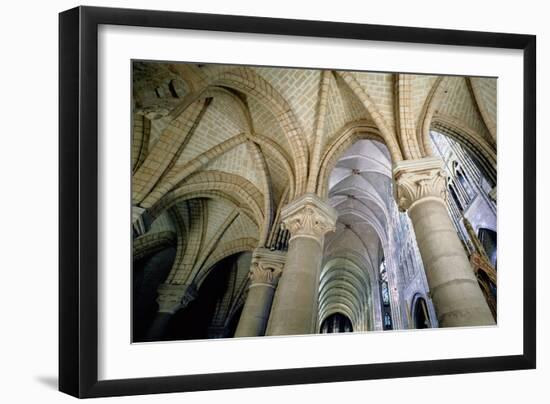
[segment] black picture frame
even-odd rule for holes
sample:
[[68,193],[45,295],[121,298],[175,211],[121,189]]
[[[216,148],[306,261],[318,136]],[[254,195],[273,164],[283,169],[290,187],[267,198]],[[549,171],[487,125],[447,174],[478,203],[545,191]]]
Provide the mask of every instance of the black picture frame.
[[[59,14],[59,288],[59,387],[61,391],[80,398],[299,384],[510,370],[536,368],[536,211],[536,36],[527,35],[314,21],[160,11],[87,7],[78,7]],[[98,381],[98,74],[98,28],[99,24],[301,36],[379,41],[517,49],[523,51],[524,74],[523,81],[524,200],[523,261],[523,354],[506,356],[290,369]]]

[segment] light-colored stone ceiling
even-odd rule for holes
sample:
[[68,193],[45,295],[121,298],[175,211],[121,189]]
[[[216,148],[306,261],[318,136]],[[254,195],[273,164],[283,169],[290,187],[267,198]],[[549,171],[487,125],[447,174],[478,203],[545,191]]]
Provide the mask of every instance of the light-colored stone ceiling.
[[344,212],[337,226],[337,234],[327,236],[327,244],[332,252],[345,244],[377,254],[377,234],[384,231],[392,164],[398,160],[421,158],[430,154],[429,131],[432,125],[445,125],[447,134],[467,143],[490,164],[496,152],[496,79],[331,71],[214,65],[140,63],[135,66],[133,88],[135,121],[133,139],[133,175],[133,204],[148,210],[154,220],[175,205],[183,212],[188,208],[188,200],[195,198],[205,199],[210,222],[204,228],[203,245],[208,245],[223,218],[237,215],[223,232],[212,256],[224,256],[223,248],[233,251],[253,245],[262,246],[279,227],[279,212],[282,206],[305,192],[316,193]]
[[[352,145],[338,160],[329,177],[329,203],[339,212],[335,232],[325,236],[324,260],[319,299],[321,321],[333,311],[345,313],[350,319],[355,330],[370,330],[377,312],[373,307],[377,306],[371,299],[379,299],[378,290],[370,290],[373,285],[378,285],[380,259],[383,254],[384,244],[388,244],[388,229],[389,205],[393,204],[391,182],[391,162],[388,150],[382,143],[374,140],[359,140]],[[366,317],[358,318],[358,313],[364,313]]]
[[391,202],[391,164],[388,151],[380,142],[369,140],[360,140],[346,151],[338,161],[329,179],[329,199],[331,204],[337,211],[339,215],[335,232],[326,236],[326,248],[325,252],[328,257],[337,256],[340,250],[352,250],[370,258],[371,268],[377,267],[378,252],[380,248],[380,238],[385,239],[387,224],[387,204]]

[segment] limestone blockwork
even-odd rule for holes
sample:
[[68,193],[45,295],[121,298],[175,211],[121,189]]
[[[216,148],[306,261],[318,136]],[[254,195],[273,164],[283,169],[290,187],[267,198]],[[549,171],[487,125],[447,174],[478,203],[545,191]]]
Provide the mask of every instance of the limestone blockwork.
[[482,78],[265,67],[133,61],[132,135],[133,335],[134,341],[244,337],[439,327],[494,325],[497,317],[496,148],[496,79]]

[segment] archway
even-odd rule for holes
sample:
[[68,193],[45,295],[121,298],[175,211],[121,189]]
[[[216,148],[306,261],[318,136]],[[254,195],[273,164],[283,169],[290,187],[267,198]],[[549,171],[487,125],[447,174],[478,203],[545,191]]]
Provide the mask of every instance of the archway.
[[[325,262],[333,266],[335,280],[329,283],[321,276],[320,312],[321,322],[327,314],[327,307],[344,307],[352,313],[350,318],[356,331],[375,329],[378,330],[399,328],[402,324],[399,313],[400,309],[398,261],[393,244],[395,239],[392,235],[396,221],[397,209],[392,190],[392,165],[391,156],[386,146],[378,140],[368,139],[360,139],[349,145],[339,156],[325,157],[335,163],[323,165],[323,169],[333,167],[329,174],[321,172],[320,179],[326,178],[327,185],[321,184],[321,189],[327,189],[329,201],[338,213],[336,232],[325,235]],[[387,254],[389,259],[383,264],[384,270],[380,270],[382,259]],[[346,283],[355,284],[353,288],[342,286]],[[366,290],[367,295],[360,294]]]
[[496,268],[497,262],[497,235],[496,231],[486,228],[479,228],[478,233],[478,237],[488,257],[491,264]]
[[335,333],[353,332],[353,329],[351,321],[346,315],[340,312],[337,312],[332,314],[325,319],[321,325],[320,330],[320,334]]
[[416,329],[420,329],[431,328],[432,326],[426,302],[424,298],[418,296],[413,303],[412,313],[413,327]]
[[476,253],[471,255],[470,261],[482,292],[495,320],[497,319],[497,273],[495,267],[486,259],[488,258]]
[[226,257],[213,266],[204,280],[198,287],[197,297],[185,307],[176,312],[168,324],[165,333],[164,340],[182,340],[233,337],[243,301],[242,297],[247,281],[246,275],[250,266],[251,253],[240,253]]
[[355,331],[364,331],[374,329],[373,320],[373,300],[370,279],[366,268],[367,262],[358,255],[352,251],[339,250],[342,256],[329,259],[324,265],[321,272],[318,301],[319,305],[319,320],[322,325],[326,318],[337,312],[344,314],[350,319],[352,327]]
[[460,237],[464,244],[469,255],[475,252],[482,254],[484,249],[493,265],[496,265],[496,232],[492,229],[496,229],[496,172],[487,171],[485,166],[480,165],[476,155],[471,152],[471,148],[464,145],[446,133],[439,133],[432,130],[431,135],[434,153],[442,159],[447,175],[448,200],[450,216]]
[[493,186],[497,184],[496,154],[496,150],[477,134],[469,131],[461,126],[460,122],[449,118],[445,119],[439,116],[433,119],[430,134],[431,140],[435,147],[434,152],[439,155],[441,150],[438,150],[441,146],[434,142],[434,133],[440,136],[443,136],[455,143],[460,145],[463,150],[466,151],[471,161],[489,182]]

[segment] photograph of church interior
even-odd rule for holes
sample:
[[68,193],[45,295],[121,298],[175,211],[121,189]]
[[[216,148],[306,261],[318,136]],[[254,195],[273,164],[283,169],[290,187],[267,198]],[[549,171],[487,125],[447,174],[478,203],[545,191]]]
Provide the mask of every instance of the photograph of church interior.
[[424,329],[444,327],[495,326],[497,321],[496,137],[497,78],[166,62],[132,61],[132,230],[133,234],[132,297],[132,342]]

